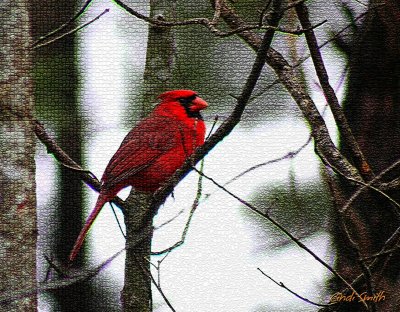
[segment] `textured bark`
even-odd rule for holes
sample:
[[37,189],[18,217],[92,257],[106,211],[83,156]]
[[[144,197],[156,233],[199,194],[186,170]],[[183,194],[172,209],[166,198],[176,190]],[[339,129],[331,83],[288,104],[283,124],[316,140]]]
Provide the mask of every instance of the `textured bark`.
[[[345,113],[354,134],[373,171],[379,173],[400,158],[400,41],[399,35],[400,27],[400,3],[396,0],[386,0],[380,7],[368,15],[359,29],[349,51],[350,74],[346,99],[344,105]],[[350,233],[357,244],[364,258],[380,251],[386,241],[399,226],[400,220],[392,204],[374,193],[369,193],[359,197],[358,201],[351,207],[352,211],[347,220]],[[377,303],[377,311],[400,311],[399,279],[400,269],[400,252],[397,251],[382,259],[382,265],[373,272],[372,281],[375,292],[385,291],[386,297],[384,301]],[[352,280],[361,273],[354,250],[346,239],[343,231],[336,219],[334,223],[334,239],[337,251],[337,268],[347,280]],[[362,307],[358,304],[346,304],[337,311],[363,311]],[[386,176],[383,181],[389,181],[400,174],[400,170],[396,169]],[[354,187],[342,181],[343,192],[349,196]],[[343,144],[342,149],[347,157],[352,158],[348,147]],[[382,1],[371,0],[370,7],[380,5]],[[395,200],[400,201],[400,194],[390,194]],[[333,287],[336,291],[343,286],[334,283]],[[360,293],[367,289],[363,288]]]
[[[154,103],[155,98],[161,93],[170,89],[173,87],[173,68],[175,61],[176,54],[174,29],[171,27],[161,27],[149,25],[149,30],[146,54],[146,60],[144,76],[142,110],[141,109],[142,117],[146,116],[152,109],[151,103]],[[166,18],[171,21],[175,16],[175,12],[176,0],[152,0],[150,3],[150,16],[161,20]]]
[[[152,196],[145,194],[133,191],[127,201],[125,216],[126,232],[127,230],[126,245],[127,249],[125,267],[125,279],[123,292],[121,297],[124,311],[152,311],[152,299],[150,271],[150,260],[152,233],[152,208],[151,204]],[[175,58],[175,38],[173,28],[165,27],[160,27],[149,25],[148,43],[146,53],[146,60],[143,84],[144,91],[140,113],[142,117],[146,116],[153,108],[156,96],[172,87],[173,75],[173,69]],[[175,0],[152,0],[150,3],[150,16],[153,17],[171,19],[175,14]],[[139,244],[135,243],[139,236],[143,238]],[[135,107],[136,111],[140,108]]]
[[[33,103],[30,50],[29,49],[31,43],[27,5],[27,1],[20,1],[2,0],[0,4],[0,164],[0,274],[0,292],[20,289],[28,287],[36,287],[36,246],[37,234],[36,221],[35,168],[34,158],[35,152],[35,140],[30,120],[32,115]],[[36,311],[37,300],[34,296],[13,301],[0,306],[2,311]]]
[[[125,279],[124,288],[122,294],[123,311],[136,311],[145,312],[152,311],[151,280],[149,276],[150,268],[150,261],[152,230],[146,231],[150,227],[151,229],[152,218],[149,218],[149,212],[152,194],[141,193],[137,192],[132,192],[125,203],[134,209],[127,209],[125,214],[126,236],[126,251],[125,274]],[[144,237],[138,244],[136,241],[138,237]]]
[[[82,119],[78,97],[78,78],[76,46],[76,35],[70,35],[49,45],[34,50],[35,72],[35,91],[38,117],[46,126],[50,126],[55,130],[58,143],[77,164],[82,164],[83,153],[82,148]],[[58,175],[55,199],[52,205],[42,209],[52,209],[48,213],[54,216],[53,223],[46,225],[51,228],[47,233],[44,244],[60,259],[65,261],[79,233],[83,223],[83,188],[78,173],[58,164]],[[107,290],[100,287],[94,288],[88,280],[70,287],[52,292],[52,299],[57,302],[54,308],[58,311],[95,311],[99,309],[108,309],[107,298]],[[75,13],[77,1],[63,0],[49,0],[44,2],[39,0],[30,0],[30,8],[33,34],[35,39],[47,34],[69,20]],[[85,252],[83,248],[80,256],[74,265],[81,266]],[[73,22],[68,29],[74,26]]]

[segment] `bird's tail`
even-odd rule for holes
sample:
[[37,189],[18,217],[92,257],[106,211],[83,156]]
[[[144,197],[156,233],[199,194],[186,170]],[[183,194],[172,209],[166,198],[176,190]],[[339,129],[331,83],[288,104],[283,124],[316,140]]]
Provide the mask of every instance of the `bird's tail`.
[[72,262],[76,257],[78,253],[91,226],[102,208],[110,199],[109,195],[100,193],[95,206],[87,220],[79,235],[69,256],[69,261]]

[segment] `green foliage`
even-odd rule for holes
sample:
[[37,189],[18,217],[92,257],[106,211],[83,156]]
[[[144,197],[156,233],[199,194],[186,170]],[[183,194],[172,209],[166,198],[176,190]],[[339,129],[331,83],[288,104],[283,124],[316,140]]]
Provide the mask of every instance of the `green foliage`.
[[[291,170],[288,181],[274,184],[267,184],[259,190],[251,201],[255,206],[268,213],[283,226],[290,230],[296,237],[301,238],[307,237],[326,229],[326,225],[331,207],[331,204],[328,191],[325,184],[319,179],[308,181],[298,181]],[[286,237],[282,234],[274,227],[268,225],[266,228],[267,221],[261,219],[257,226],[270,236],[272,233],[278,245],[288,242]]]

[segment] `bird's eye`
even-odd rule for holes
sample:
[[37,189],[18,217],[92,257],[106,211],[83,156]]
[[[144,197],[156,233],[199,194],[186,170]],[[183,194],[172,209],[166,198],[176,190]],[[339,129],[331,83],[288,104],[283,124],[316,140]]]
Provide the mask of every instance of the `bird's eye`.
[[187,98],[179,98],[178,101],[183,105],[187,105],[191,103],[192,101],[196,99],[197,95],[192,95],[194,96],[191,96]]

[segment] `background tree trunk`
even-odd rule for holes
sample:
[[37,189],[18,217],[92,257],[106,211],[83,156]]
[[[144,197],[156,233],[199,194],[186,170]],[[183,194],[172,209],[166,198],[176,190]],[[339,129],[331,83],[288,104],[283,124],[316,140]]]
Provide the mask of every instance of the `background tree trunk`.
[[[37,233],[36,218],[35,151],[35,138],[33,133],[31,119],[33,107],[30,49],[31,42],[30,29],[27,6],[27,1],[15,1],[5,0],[0,2],[0,126],[0,163],[2,164],[0,172],[0,233],[1,237],[0,256],[0,292],[14,290],[36,286],[36,249]],[[17,300],[1,306],[3,311],[37,311],[37,298],[34,296]]]
[[[173,84],[173,70],[175,62],[176,53],[174,29],[170,27],[160,27],[149,25],[149,30],[146,54],[146,60],[143,86],[142,117],[147,116],[152,109],[156,98],[159,94],[172,88]],[[176,0],[150,0],[150,16],[160,18],[171,20],[175,17]]]
[[[83,138],[84,124],[82,120],[78,89],[79,81],[77,64],[79,57],[77,52],[76,35],[70,35],[47,46],[42,47],[35,50],[35,80],[36,110],[39,119],[43,121],[46,125],[54,127],[59,145],[79,164],[83,164]],[[57,193],[53,197],[52,204],[43,209],[49,209],[48,214],[55,216],[47,234],[45,243],[51,251],[51,255],[55,254],[59,260],[65,261],[83,225],[83,184],[76,173],[58,163]],[[52,292],[53,309],[59,311],[88,311],[111,310],[107,301],[108,296],[106,288],[96,287],[88,280],[61,290]],[[76,13],[77,1],[65,1],[52,0],[44,2],[36,0],[31,0],[30,5],[30,10],[33,34],[36,39],[47,34],[67,21]],[[82,248],[74,265],[82,266],[86,248]]]
[[[399,35],[400,27],[400,3],[396,0],[386,0],[383,5],[379,6],[382,1],[371,0],[370,7],[380,6],[369,13],[357,31],[349,49],[349,64],[350,68],[348,88],[344,108],[348,120],[355,136],[374,173],[378,174],[400,158],[400,39]],[[351,229],[351,234],[356,241],[364,258],[379,252],[385,242],[399,226],[399,216],[391,203],[375,193],[370,192],[359,198],[351,208],[354,212],[348,225]],[[375,292],[385,291],[386,299],[378,304],[378,311],[400,311],[400,295],[398,291],[400,284],[399,276],[400,270],[400,253],[398,249],[390,255],[380,269],[373,276],[372,280]],[[334,241],[336,246],[337,258],[336,266],[346,279],[350,281],[361,273],[360,267],[344,232],[335,217],[333,221],[334,229]],[[353,311],[364,310],[359,304],[351,305],[346,303],[343,307],[343,311]],[[354,187],[342,180],[342,185],[348,199]],[[398,168],[384,177],[387,182],[400,175],[400,170]],[[344,286],[334,282],[334,289],[339,290]],[[341,146],[344,153],[349,157],[349,152],[346,146]],[[390,195],[399,202],[400,198],[398,193]],[[366,288],[358,290],[362,293]]]

